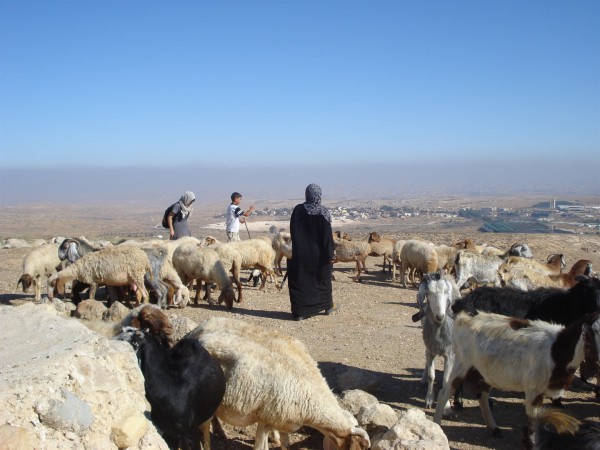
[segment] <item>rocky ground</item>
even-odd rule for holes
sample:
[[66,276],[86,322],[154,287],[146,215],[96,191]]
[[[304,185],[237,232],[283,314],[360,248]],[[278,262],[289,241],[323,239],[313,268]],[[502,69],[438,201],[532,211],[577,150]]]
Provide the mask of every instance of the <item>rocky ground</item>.
[[[353,268],[351,264],[340,264],[335,266],[334,300],[342,309],[331,317],[323,315],[299,322],[291,320],[287,290],[279,291],[271,284],[264,293],[250,286],[245,288],[244,300],[230,314],[220,307],[211,307],[206,304],[168,311],[169,315],[182,315],[199,322],[211,316],[230,316],[287,332],[305,343],[334,390],[339,391],[338,375],[350,368],[364,369],[374,382],[368,390],[382,402],[398,410],[414,407],[423,408],[426,388],[419,383],[424,364],[424,349],[419,325],[412,323],[411,317],[416,311],[415,304],[416,292],[414,288],[403,289],[399,284],[391,281],[388,273],[383,273],[380,258],[368,258],[367,263],[370,272],[364,276],[362,284],[352,281]],[[494,402],[493,414],[504,435],[500,438],[493,438],[485,426],[476,401],[466,400],[465,409],[441,424],[453,449],[515,449],[521,446],[521,428],[526,422],[522,393],[493,392]],[[600,237],[591,235],[478,235],[472,236],[477,243],[484,241],[503,249],[515,242],[526,242],[531,248],[536,259],[543,260],[551,253],[564,253],[569,267],[578,259],[591,259],[596,271],[600,265]],[[33,293],[25,294],[16,290],[16,282],[21,274],[22,259],[30,249],[0,249],[0,302],[6,306],[33,301]],[[579,418],[600,417],[600,405],[589,391],[576,385],[566,394],[566,411]],[[237,450],[252,448],[252,429],[236,429],[229,427],[230,441],[215,440],[214,448]],[[424,239],[440,244],[449,244],[467,236],[459,232],[421,233],[396,233],[395,237]],[[307,429],[292,436],[293,450],[321,448],[321,437],[317,433]],[[437,362],[437,376],[440,383],[443,368],[441,357]],[[434,410],[428,410],[426,415],[431,416]]]

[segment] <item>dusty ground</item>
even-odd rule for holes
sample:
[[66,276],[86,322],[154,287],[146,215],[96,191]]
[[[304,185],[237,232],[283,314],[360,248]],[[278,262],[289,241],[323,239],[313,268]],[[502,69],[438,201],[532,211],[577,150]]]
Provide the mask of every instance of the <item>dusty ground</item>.
[[[351,264],[336,265],[337,280],[334,284],[334,299],[342,308],[333,316],[318,316],[299,323],[291,320],[287,290],[279,292],[271,284],[265,293],[251,287],[245,288],[244,301],[229,314],[219,307],[212,308],[205,304],[180,310],[170,310],[169,314],[185,315],[199,322],[211,316],[229,316],[280,329],[305,342],[333,389],[337,390],[336,375],[349,367],[364,368],[380,377],[380,384],[373,393],[381,401],[398,410],[412,407],[423,408],[426,389],[419,383],[424,364],[424,349],[419,326],[410,322],[415,309],[416,292],[414,288],[405,289],[390,281],[390,275],[382,273],[380,258],[368,258],[367,263],[370,272],[364,276],[364,283],[356,283],[351,280],[353,269]],[[521,429],[526,420],[521,394],[492,391],[496,401],[493,411],[496,421],[503,431],[502,439],[493,438],[484,425],[482,416],[475,400],[467,401],[464,410],[442,424],[452,448],[467,449],[513,449],[521,447]],[[394,232],[391,225],[385,224],[386,234],[404,238],[411,237],[425,239],[440,244],[449,244],[467,236],[503,249],[515,242],[529,243],[536,259],[545,259],[549,253],[564,252],[569,267],[578,259],[591,259],[596,271],[600,266],[600,237],[596,235],[534,235],[480,234],[467,227],[458,230],[424,233],[428,228],[408,232],[404,229]],[[0,250],[0,302],[5,305],[33,301],[33,293],[25,294],[16,290],[16,282],[21,274],[22,259],[30,249]],[[600,416],[600,405],[589,391],[573,387],[567,394],[565,404],[568,412],[580,418]],[[233,440],[214,440],[215,448],[237,450],[252,448],[252,429],[228,429]],[[293,450],[321,448],[321,436],[310,429],[292,436]],[[365,235],[364,230],[356,229],[350,231],[357,239]],[[81,229],[67,234],[100,235]],[[442,358],[437,361],[437,378],[441,380]],[[104,227],[102,237],[110,237],[110,230]],[[35,230],[27,233],[35,238]],[[377,224],[368,224],[376,231]]]

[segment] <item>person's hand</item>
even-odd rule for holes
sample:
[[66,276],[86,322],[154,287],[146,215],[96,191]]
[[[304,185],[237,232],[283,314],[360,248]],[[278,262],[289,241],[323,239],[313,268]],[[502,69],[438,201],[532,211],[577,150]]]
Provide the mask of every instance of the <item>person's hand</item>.
[[239,221],[241,222],[239,223],[244,223],[246,222],[245,218],[241,217],[240,217]]
[[251,211],[255,210],[255,206],[253,205],[252,204],[249,208],[249,212],[253,212]]
[[175,233],[174,234],[174,229],[170,229],[169,234],[171,239],[173,238]]

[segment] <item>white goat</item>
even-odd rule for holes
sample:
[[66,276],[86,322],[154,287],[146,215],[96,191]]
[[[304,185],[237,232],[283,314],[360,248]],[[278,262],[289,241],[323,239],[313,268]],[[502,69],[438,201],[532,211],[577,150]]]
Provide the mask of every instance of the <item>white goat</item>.
[[[443,384],[447,384],[454,360],[454,352],[452,348],[452,335],[453,323],[451,307],[454,300],[461,297],[459,291],[452,277],[441,272],[424,275],[419,287],[417,298],[417,302],[424,315],[421,321],[423,330],[422,335],[426,350],[425,355],[426,361],[421,383],[428,386],[424,407],[429,408],[433,406],[434,402],[435,356],[442,356],[444,360],[444,371]],[[447,410],[450,405],[448,401]]]
[[482,312],[473,317],[462,311],[457,317],[454,324],[453,346],[455,354],[454,364],[448,383],[440,390],[434,420],[439,425],[447,401],[459,384],[467,377],[477,380],[483,391],[478,401],[487,425],[496,435],[500,432],[491,414],[488,401],[491,386],[506,391],[524,392],[526,412],[529,418],[533,418],[544,397],[559,398],[572,379],[575,371],[583,360],[597,362],[600,358],[600,312],[590,313],[566,327],[537,320],[531,321]]

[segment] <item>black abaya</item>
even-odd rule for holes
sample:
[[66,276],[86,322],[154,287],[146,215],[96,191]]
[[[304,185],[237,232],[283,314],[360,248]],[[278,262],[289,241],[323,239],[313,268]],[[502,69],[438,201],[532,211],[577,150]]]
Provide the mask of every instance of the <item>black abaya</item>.
[[333,307],[331,278],[332,268],[331,261],[334,255],[334,248],[331,225],[322,215],[309,215],[301,203],[295,207],[291,217],[290,223],[293,257],[288,263],[288,282],[292,313],[294,317],[308,317]]

